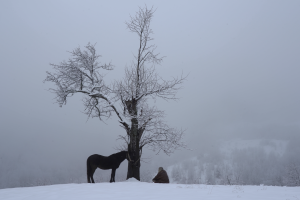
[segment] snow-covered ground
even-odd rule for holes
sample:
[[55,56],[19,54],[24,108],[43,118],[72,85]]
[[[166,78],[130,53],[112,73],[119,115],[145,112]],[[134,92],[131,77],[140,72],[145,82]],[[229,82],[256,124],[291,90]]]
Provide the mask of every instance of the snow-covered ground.
[[54,199],[73,200],[90,200],[95,199],[116,200],[120,199],[124,200],[128,199],[133,200],[141,200],[145,199],[158,200],[164,200],[168,199],[177,200],[191,200],[195,199],[216,200],[230,200],[234,199],[255,200],[300,200],[300,187],[292,187],[260,186],[238,186],[204,185],[163,184],[159,184],[140,182],[133,180],[113,183],[79,184],[66,184],[32,187],[0,189],[0,200],[50,200]]

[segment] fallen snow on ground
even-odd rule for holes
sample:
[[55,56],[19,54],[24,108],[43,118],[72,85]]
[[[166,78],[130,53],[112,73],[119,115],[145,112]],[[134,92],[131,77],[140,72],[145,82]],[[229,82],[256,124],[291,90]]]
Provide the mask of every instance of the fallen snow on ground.
[[159,184],[140,182],[133,180],[115,183],[77,184],[67,184],[44,186],[18,188],[0,189],[0,200],[7,200],[55,200],[59,199],[68,200],[97,200],[101,199],[106,200],[116,200],[120,199],[125,200],[165,200],[169,199],[174,200],[198,200],[202,199],[209,200],[230,200],[234,199],[255,200],[300,200],[300,187],[292,187],[260,186],[231,186],[209,185],[194,185],[172,184]]

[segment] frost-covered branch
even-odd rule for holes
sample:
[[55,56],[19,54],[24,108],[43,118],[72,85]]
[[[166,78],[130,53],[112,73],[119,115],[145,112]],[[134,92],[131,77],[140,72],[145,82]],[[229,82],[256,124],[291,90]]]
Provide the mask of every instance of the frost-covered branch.
[[177,99],[176,95],[186,77],[182,75],[179,77],[173,78],[170,80],[165,80],[157,74],[154,66],[147,67],[143,66],[139,71],[139,74],[137,74],[137,71],[134,66],[132,66],[125,69],[125,76],[122,81],[116,81],[114,87],[114,92],[118,95],[120,99],[122,98],[127,100],[133,97],[138,101],[143,98],[149,96],[153,98],[157,97],[168,100],[173,100]]
[[[163,119],[165,116],[163,111],[159,111],[156,107],[150,107],[146,104],[140,106],[141,109],[137,117],[138,123],[138,134],[140,143],[139,144],[141,150],[144,147],[157,152],[162,151],[169,155],[178,149],[182,148],[186,148],[186,144],[182,140],[184,135],[184,131],[179,129],[171,128],[165,123]],[[122,135],[118,138],[123,140],[127,143],[129,142],[129,138]],[[127,132],[130,132],[130,127],[126,127],[128,128]],[[130,118],[130,115],[126,116]]]
[[102,65],[97,61],[101,56],[96,53],[95,45],[87,44],[89,45],[85,46],[86,50],[81,50],[80,47],[76,48],[72,51],[68,53],[70,53],[72,57],[68,61],[64,61],[57,65],[55,64],[49,64],[53,66],[54,72],[47,72],[47,76],[44,82],[48,81],[56,83],[57,88],[50,88],[50,91],[56,94],[57,103],[61,106],[67,102],[67,98],[77,93],[81,93],[85,95],[83,101],[85,108],[84,113],[88,115],[88,117],[98,117],[101,121],[103,117],[110,117],[112,112],[116,113],[120,120],[122,121],[122,119],[114,104],[113,100],[109,98],[110,94],[110,89],[106,86],[104,82],[103,77],[99,70],[101,69],[108,70],[112,70],[113,66],[111,63]]
[[[164,115],[163,111],[159,111],[156,107],[149,106],[149,97],[153,99],[160,98],[167,100],[175,100],[177,91],[180,89],[182,84],[186,77],[182,76],[166,80],[160,77],[156,71],[155,65],[159,64],[163,61],[163,57],[159,57],[159,53],[155,53],[157,45],[149,43],[153,41],[152,36],[153,32],[150,26],[154,11],[153,8],[146,8],[139,8],[139,10],[135,16],[131,16],[129,22],[126,22],[127,28],[132,32],[137,34],[139,39],[139,45],[137,49],[138,50],[130,66],[125,68],[125,75],[123,79],[114,83],[112,89],[112,91],[117,99],[121,102],[120,105],[123,109],[123,113],[120,113],[126,122],[122,121],[121,126],[127,131],[127,136],[122,136],[118,137],[129,144],[133,143],[134,149],[138,140],[139,143],[139,148],[147,147],[158,152],[162,151],[168,154],[179,148],[184,148],[187,146],[181,141],[185,132],[174,128],[171,128],[163,121]],[[128,126],[130,122],[132,126]]]

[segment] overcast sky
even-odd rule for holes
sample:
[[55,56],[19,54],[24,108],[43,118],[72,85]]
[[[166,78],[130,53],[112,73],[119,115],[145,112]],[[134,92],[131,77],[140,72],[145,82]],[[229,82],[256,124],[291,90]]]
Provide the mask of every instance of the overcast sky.
[[[55,102],[54,95],[46,89],[56,86],[50,83],[43,83],[47,71],[52,71],[50,63],[56,64],[71,57],[68,52],[79,46],[84,47],[88,42],[95,43],[98,53],[102,55],[101,62],[106,63],[111,61],[116,70],[107,72],[106,81],[110,82],[123,76],[125,66],[130,63],[138,47],[138,37],[127,30],[124,22],[138,10],[138,6],[148,5],[157,8],[151,26],[154,32],[154,43],[158,46],[157,52],[166,57],[161,66],[156,66],[162,78],[169,79],[182,73],[189,76],[178,94],[180,101],[172,102],[157,101],[157,106],[166,112],[170,126],[186,129],[186,141],[195,154],[206,149],[216,140],[235,138],[265,138],[284,139],[299,138],[300,122],[300,1],[149,1],[59,1],[0,1],[0,64],[1,68],[0,83],[1,87],[0,120],[0,151],[1,155],[24,156],[39,160],[44,159],[52,160],[66,158],[86,157],[94,153],[108,155],[115,152],[118,145],[117,136],[125,133],[114,117],[104,123],[95,118],[87,121],[87,116],[82,113],[83,109],[80,95],[70,98],[66,106],[60,107]],[[181,151],[180,154],[190,155],[191,151]]]

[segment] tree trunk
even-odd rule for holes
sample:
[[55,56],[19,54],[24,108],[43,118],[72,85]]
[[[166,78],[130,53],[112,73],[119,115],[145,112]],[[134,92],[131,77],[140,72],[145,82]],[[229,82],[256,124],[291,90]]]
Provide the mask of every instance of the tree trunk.
[[130,155],[131,153],[133,162],[128,162],[128,166],[127,179],[132,178],[132,177],[138,180],[140,180],[140,161],[139,156],[140,158],[139,151],[139,143],[138,138],[135,139],[138,139],[134,142],[136,143],[132,143],[129,145],[129,149],[128,150]]
[[134,116],[131,120],[130,139],[130,143],[128,147],[129,154],[132,155],[133,159],[131,159],[135,162],[128,162],[128,168],[127,179],[134,177],[135,178],[138,180],[140,180],[140,161],[139,156],[140,158],[139,151],[139,144],[138,125],[138,121],[136,117],[137,115],[137,103],[135,99],[132,99],[131,102],[131,108],[132,108],[131,112],[132,116]]
[[140,162],[139,160],[136,167],[133,163],[129,162],[128,161],[128,166],[127,179],[132,178],[132,177],[138,180],[140,180]]

